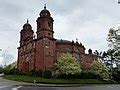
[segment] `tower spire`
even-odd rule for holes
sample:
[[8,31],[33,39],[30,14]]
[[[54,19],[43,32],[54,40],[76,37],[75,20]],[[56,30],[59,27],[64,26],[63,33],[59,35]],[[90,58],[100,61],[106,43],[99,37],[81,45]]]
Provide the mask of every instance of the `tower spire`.
[[78,38],[76,38],[76,42],[78,42]]
[[44,4],[44,10],[46,10],[46,4]]
[[29,22],[28,17],[27,19],[27,25]]

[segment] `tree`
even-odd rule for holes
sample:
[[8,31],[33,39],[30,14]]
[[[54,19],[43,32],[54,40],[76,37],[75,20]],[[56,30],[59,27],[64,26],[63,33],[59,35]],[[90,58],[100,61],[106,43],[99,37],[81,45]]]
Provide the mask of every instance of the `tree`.
[[114,57],[118,60],[120,60],[120,53],[119,55],[120,49],[120,28],[117,29],[117,30],[113,28],[110,28],[109,30],[108,37],[107,42],[108,40],[108,45],[110,46],[113,51],[114,49]]
[[10,64],[6,66],[5,67],[6,70],[8,70],[12,69],[17,68],[17,61],[13,62]]
[[105,64],[100,61],[95,60],[95,62],[94,60],[91,66],[91,71],[95,73],[100,76],[100,77],[104,79],[108,79],[109,77],[109,73],[108,69],[105,65]]
[[4,67],[4,73],[7,74],[15,74],[19,73],[19,72],[16,67],[17,67],[17,62],[16,61]]
[[73,74],[80,73],[82,71],[80,65],[76,59],[76,58],[72,56],[72,54],[67,53],[63,53],[58,59],[56,64],[55,65],[56,71],[57,71],[61,74],[66,74],[66,75],[70,74],[75,75]]
[[0,67],[0,73],[3,73],[3,69],[4,71],[3,67]]

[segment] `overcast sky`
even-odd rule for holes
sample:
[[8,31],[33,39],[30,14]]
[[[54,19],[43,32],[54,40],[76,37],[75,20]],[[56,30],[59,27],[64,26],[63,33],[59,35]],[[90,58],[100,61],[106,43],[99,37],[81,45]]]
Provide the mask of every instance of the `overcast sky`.
[[79,41],[80,42],[86,47],[86,51],[90,48],[94,50],[96,50],[103,51],[108,49],[107,41],[106,41],[108,30],[110,27],[117,26],[120,24],[120,4],[117,3],[117,0],[0,0],[0,47],[3,51],[0,51],[1,56],[0,57],[0,64],[7,64],[15,60],[17,60],[17,48],[19,45],[19,35],[23,25],[26,23],[26,19],[29,18],[29,22],[32,26],[33,29],[36,33],[36,20],[39,15],[40,12],[43,8],[44,4],[47,4],[47,8],[51,13],[52,16],[54,20],[54,27],[55,35],[54,33],[55,38],[60,39],[64,39],[72,41],[73,40],[75,41],[77,37]]

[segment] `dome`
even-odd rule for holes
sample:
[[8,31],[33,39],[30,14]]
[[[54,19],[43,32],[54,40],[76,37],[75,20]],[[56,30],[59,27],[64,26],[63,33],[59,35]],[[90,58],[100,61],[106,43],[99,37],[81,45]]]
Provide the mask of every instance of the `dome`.
[[32,29],[31,25],[28,23],[30,21],[27,20],[27,24],[26,22],[23,26],[23,29],[26,29],[24,30],[28,29]]
[[46,3],[44,7],[44,8],[40,13],[39,15],[42,17],[50,17],[50,13],[46,8]]
[[72,44],[72,42],[67,40],[61,40],[63,39],[59,40],[61,39],[57,39],[56,43],[61,43]]

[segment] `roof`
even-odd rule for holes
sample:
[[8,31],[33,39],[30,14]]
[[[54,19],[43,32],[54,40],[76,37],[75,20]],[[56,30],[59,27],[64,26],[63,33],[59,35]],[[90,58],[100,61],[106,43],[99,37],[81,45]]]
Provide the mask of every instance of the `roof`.
[[56,42],[57,43],[67,43],[72,44],[72,42],[68,40],[57,39]]

